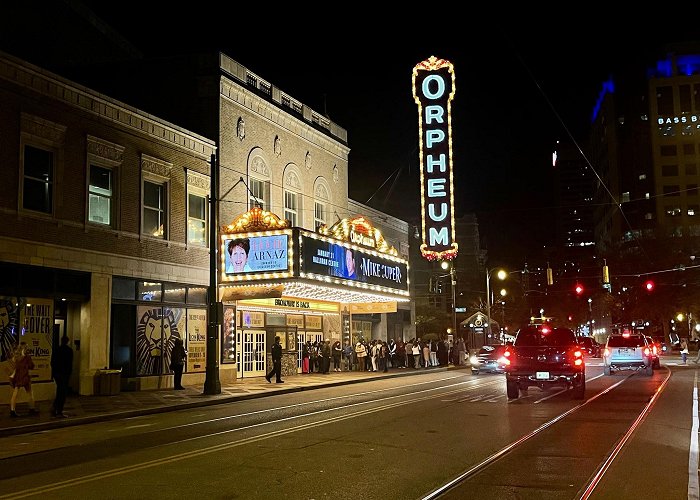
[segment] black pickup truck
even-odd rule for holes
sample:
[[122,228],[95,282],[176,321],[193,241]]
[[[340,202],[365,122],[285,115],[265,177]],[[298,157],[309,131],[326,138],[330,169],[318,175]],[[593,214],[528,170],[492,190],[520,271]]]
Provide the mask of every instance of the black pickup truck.
[[567,328],[557,328],[546,325],[533,325],[522,328],[517,332],[513,346],[509,347],[504,355],[506,362],[505,370],[508,399],[518,399],[521,390],[525,391],[533,385],[543,390],[556,385],[573,388],[573,399],[583,399],[585,392],[585,373],[584,350],[577,342],[574,332]]

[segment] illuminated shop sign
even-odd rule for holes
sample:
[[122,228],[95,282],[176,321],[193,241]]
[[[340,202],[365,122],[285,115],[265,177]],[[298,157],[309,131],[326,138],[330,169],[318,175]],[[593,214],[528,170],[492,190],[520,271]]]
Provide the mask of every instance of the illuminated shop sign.
[[251,299],[239,302],[239,306],[244,307],[248,306],[267,307],[278,309],[298,309],[311,311],[334,312],[338,312],[338,303],[333,303],[325,302],[287,297],[280,299]]
[[300,267],[302,273],[333,277],[347,280],[401,290],[408,290],[408,281],[407,264],[403,261],[394,260],[328,241],[302,236],[301,241],[301,263]]
[[413,70],[413,96],[419,111],[419,152],[421,180],[422,228],[423,243],[420,248],[422,255],[429,260],[444,259],[452,259],[457,256],[458,247],[455,236],[451,113],[451,105],[455,92],[455,80],[454,67],[449,61],[432,57],[416,65]]
[[663,125],[682,124],[691,123],[696,124],[700,122],[700,115],[694,114],[696,115],[689,115],[666,117],[661,116],[657,118],[657,125]]

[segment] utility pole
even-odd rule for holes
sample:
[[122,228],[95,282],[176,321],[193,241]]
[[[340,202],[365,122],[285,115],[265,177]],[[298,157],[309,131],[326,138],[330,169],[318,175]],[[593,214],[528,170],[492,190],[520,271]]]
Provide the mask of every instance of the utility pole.
[[220,325],[223,318],[223,304],[218,301],[218,286],[217,282],[218,264],[218,205],[219,171],[215,154],[212,154],[210,172],[210,219],[209,223],[210,249],[210,275],[208,299],[208,319],[206,349],[206,376],[204,386],[204,394],[213,395],[221,393],[217,348]]

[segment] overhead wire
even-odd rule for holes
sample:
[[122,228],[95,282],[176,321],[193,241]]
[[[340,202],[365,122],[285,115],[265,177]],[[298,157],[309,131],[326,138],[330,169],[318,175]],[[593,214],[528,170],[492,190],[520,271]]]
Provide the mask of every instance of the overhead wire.
[[[616,199],[603,179],[594,167],[584,152],[557,110],[518,51],[514,47],[511,42],[511,46],[517,58],[538,89],[542,96],[572,142],[605,191],[612,201],[611,202],[619,211],[621,216],[633,237],[637,240],[640,248],[649,262],[652,262],[643,245],[641,244],[641,240],[634,230],[622,207],[622,204]],[[511,40],[505,35],[505,39]]]

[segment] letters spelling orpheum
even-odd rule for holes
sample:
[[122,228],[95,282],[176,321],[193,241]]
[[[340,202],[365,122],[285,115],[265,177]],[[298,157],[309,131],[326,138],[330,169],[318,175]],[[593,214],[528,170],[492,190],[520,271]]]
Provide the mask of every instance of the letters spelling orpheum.
[[454,94],[454,77],[453,66],[447,61],[432,57],[414,67],[414,98],[419,106],[420,145],[421,179],[423,214],[423,244],[420,251],[428,259],[456,257],[457,247],[454,237],[452,162],[451,128],[449,112],[450,104]]

